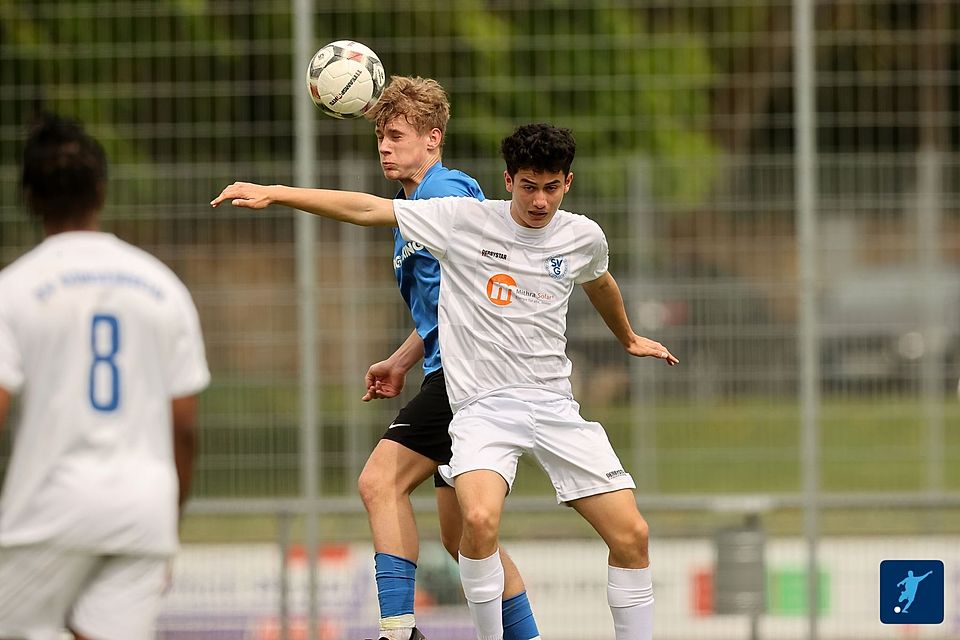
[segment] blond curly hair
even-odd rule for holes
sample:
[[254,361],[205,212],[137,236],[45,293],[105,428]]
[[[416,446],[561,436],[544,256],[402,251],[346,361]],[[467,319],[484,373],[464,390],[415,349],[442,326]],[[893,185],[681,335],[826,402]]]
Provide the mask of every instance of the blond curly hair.
[[390,84],[386,87],[379,101],[364,117],[373,121],[378,130],[384,129],[387,123],[398,117],[402,117],[421,134],[436,128],[444,134],[450,115],[450,107],[446,93],[443,88],[437,81],[427,78],[403,76],[392,76]]

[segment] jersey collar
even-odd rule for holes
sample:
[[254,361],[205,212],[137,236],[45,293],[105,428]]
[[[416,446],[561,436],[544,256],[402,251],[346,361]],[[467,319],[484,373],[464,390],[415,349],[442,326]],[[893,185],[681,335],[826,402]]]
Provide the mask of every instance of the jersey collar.
[[[428,169],[423,178],[409,199],[417,199],[419,193],[422,187],[428,182],[430,178],[444,168],[441,161],[439,160]],[[395,197],[395,199],[407,199],[402,186]]]

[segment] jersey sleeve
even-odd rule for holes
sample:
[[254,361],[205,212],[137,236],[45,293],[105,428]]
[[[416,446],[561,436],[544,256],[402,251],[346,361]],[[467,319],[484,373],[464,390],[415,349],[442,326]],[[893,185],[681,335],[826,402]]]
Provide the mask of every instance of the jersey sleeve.
[[11,322],[5,310],[0,309],[0,386],[12,393],[19,393],[24,381],[24,377],[21,353],[17,343]]
[[607,272],[608,268],[609,256],[608,244],[605,235],[599,225],[592,223],[591,241],[588,249],[590,260],[586,266],[581,272],[576,280],[576,284],[581,284],[595,280]]
[[210,375],[207,363],[198,312],[187,289],[181,283],[179,312],[176,325],[171,337],[171,345],[167,367],[167,386],[171,398],[190,396],[200,392],[209,385]]
[[457,197],[446,197],[412,201],[394,200],[394,209],[401,235],[407,240],[420,243],[441,260],[446,252],[456,223],[458,212],[457,201],[462,199]]

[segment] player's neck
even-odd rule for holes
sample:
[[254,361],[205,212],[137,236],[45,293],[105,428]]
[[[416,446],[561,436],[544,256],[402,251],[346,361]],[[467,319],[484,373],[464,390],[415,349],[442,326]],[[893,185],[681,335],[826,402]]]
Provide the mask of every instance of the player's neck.
[[47,237],[61,233],[76,231],[100,231],[98,216],[92,215],[85,218],[44,222],[43,226],[44,234]]
[[438,154],[437,156],[431,156],[429,160],[422,165],[415,174],[401,181],[401,184],[406,198],[410,198],[422,182],[426,175],[433,166],[440,162],[441,158]]

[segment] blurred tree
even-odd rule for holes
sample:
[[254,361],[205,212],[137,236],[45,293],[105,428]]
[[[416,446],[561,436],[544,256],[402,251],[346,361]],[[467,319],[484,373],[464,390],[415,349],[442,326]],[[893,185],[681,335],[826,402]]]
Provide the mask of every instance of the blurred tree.
[[[455,112],[447,154],[459,159],[491,159],[477,170],[486,184],[498,177],[497,149],[500,138],[520,121],[549,120],[574,129],[579,145],[577,198],[623,199],[634,176],[624,167],[645,159],[652,198],[680,210],[697,206],[729,179],[717,171],[719,154],[789,153],[793,145],[791,4],[731,1],[690,3],[544,1],[520,3],[486,0],[354,0],[348,4],[316,1],[316,43],[349,37],[369,43],[383,58],[389,73],[435,76],[450,90]],[[0,102],[0,172],[14,168],[23,125],[37,109],[47,108],[80,117],[103,140],[115,166],[123,166],[125,179],[115,186],[114,202],[140,204],[202,201],[194,167],[208,162],[247,168],[252,179],[289,180],[293,149],[292,104],[301,89],[292,50],[291,3],[287,0],[177,0],[92,2],[0,0],[0,80],[9,93]],[[944,35],[957,28],[958,12],[945,0],[846,1],[818,4],[818,99],[822,150],[892,151],[915,148],[920,138],[956,141],[958,126],[905,116],[947,112],[955,107],[958,44]],[[328,155],[370,148],[366,127],[322,121],[318,143]],[[3,189],[0,207],[14,206],[15,193]]]

